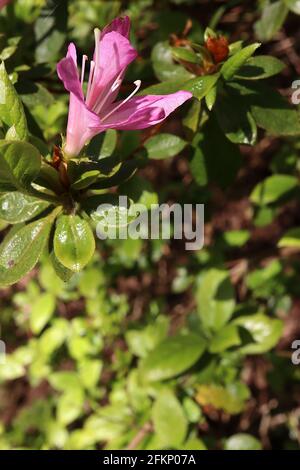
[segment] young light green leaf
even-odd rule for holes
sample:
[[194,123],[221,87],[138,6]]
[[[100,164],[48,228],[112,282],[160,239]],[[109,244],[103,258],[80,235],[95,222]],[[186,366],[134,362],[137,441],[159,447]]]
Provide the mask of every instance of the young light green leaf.
[[6,138],[10,140],[26,140],[28,137],[27,123],[22,103],[16,92],[14,87],[9,78],[5,68],[4,61],[0,65],[0,114],[2,123],[5,125],[6,131]]
[[95,239],[89,224],[77,215],[63,215],[58,218],[54,238],[54,248],[55,256],[61,264],[70,270],[76,272],[80,271],[91,259],[95,250]]
[[229,58],[223,65],[221,69],[221,73],[226,81],[232,79],[237,72],[246,62],[254,53],[260,46],[260,43],[254,43],[244,48]]

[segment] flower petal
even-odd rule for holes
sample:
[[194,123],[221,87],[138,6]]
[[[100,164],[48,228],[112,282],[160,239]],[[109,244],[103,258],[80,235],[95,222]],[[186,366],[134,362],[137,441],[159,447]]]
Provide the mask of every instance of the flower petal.
[[[146,128],[161,122],[178,107],[182,105],[186,101],[192,97],[191,93],[184,91],[180,91],[176,93],[167,95],[154,95],[138,96],[131,99],[122,107],[106,119],[103,115],[104,120],[101,124],[108,128],[125,129],[130,130]],[[111,111],[119,104],[115,102],[111,107]],[[108,113],[111,112],[107,108]]]
[[68,122],[66,143],[64,147],[65,153],[70,156],[77,156],[88,141],[100,131],[95,129],[99,129],[100,123],[99,117],[88,109],[83,100],[79,99],[75,94],[71,93],[70,98]]
[[57,72],[59,77],[62,81],[66,90],[76,95],[78,99],[83,100],[84,97],[77,67],[77,56],[75,44],[71,43],[68,48],[68,52],[66,57],[59,62],[57,66]]
[[[96,110],[104,99],[106,100],[106,105],[110,104],[116,96],[116,91],[112,92],[111,88],[117,77],[124,74],[127,67],[137,56],[137,52],[131,45],[127,38],[116,32],[112,31],[104,35],[104,37],[100,39],[100,44],[98,48],[96,47],[94,60],[96,64],[94,75],[93,84],[91,91],[87,100],[87,104],[90,109]],[[96,55],[98,50],[98,58]]]
[[106,34],[113,31],[117,32],[123,36],[128,39],[129,38],[130,30],[130,20],[128,16],[123,17],[117,18],[104,28],[102,32],[101,38],[103,38],[105,34]]

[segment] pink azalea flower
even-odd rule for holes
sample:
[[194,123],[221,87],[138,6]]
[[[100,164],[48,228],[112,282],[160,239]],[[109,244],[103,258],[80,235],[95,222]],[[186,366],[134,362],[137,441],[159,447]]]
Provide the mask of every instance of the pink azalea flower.
[[1,9],[9,3],[10,3],[11,0],[0,0],[0,9]]
[[135,96],[141,85],[141,80],[134,81],[135,89],[125,100],[116,101],[127,67],[137,57],[137,53],[129,41],[130,22],[129,17],[116,19],[101,32],[96,28],[95,33],[95,50],[93,59],[90,63],[88,84],[86,94],[84,94],[83,89],[85,70],[88,60],[87,56],[83,56],[80,77],[77,67],[77,55],[75,46],[72,42],[69,46],[67,56],[59,62],[57,69],[59,77],[63,82],[65,87],[70,93],[70,102],[66,141],[64,147],[65,154],[69,156],[77,156],[88,141],[98,134],[108,129],[129,130],[143,129],[161,122],[174,110],[193,96],[190,92],[182,91],[167,95],[157,95]]

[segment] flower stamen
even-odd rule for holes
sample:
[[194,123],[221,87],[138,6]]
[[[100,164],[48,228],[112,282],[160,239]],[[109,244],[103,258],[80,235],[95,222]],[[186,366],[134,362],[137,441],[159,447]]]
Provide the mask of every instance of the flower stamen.
[[87,62],[88,58],[86,55],[83,55],[82,60],[81,78],[81,86],[83,85],[85,72],[86,60]]
[[134,82],[134,84],[136,87],[134,91],[124,100],[118,105],[109,112],[105,117],[101,119],[102,121],[102,122],[108,119],[111,115],[117,111],[127,103],[139,90],[141,86],[141,80],[138,80]]
[[93,61],[91,61],[90,65],[90,69],[88,85],[87,89],[86,100],[86,102],[89,98],[92,86],[94,75],[95,66],[95,62]]

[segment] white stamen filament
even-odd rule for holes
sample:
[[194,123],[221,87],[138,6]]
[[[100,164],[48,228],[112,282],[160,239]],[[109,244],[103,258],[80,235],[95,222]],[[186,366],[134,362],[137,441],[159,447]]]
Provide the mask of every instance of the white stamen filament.
[[95,66],[95,62],[93,61],[91,61],[90,65],[90,69],[88,85],[86,97],[86,100],[90,99],[89,98],[90,93],[92,85],[94,74]]
[[85,55],[83,55],[82,60],[81,78],[81,85],[83,85],[85,72],[85,68],[86,62],[88,59],[89,58]]
[[141,86],[141,80],[138,80],[134,82],[134,84],[136,87],[134,91],[123,101],[108,113],[105,117],[101,119],[102,121],[102,122],[106,120],[113,114],[126,104],[133,96],[137,93]]
[[100,29],[96,28],[94,29],[95,43],[95,57],[96,69],[99,65],[98,61],[99,63],[100,47],[100,39],[101,33]]
[[[103,93],[101,93],[98,98],[97,101],[94,106],[93,109],[95,113],[99,114],[104,105],[111,96],[110,92],[109,94],[108,92],[104,98],[103,97]],[[122,82],[123,70],[117,77],[113,83],[110,89],[111,92],[115,92],[120,86]]]

